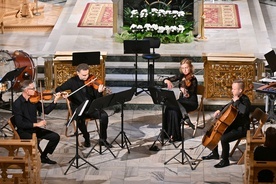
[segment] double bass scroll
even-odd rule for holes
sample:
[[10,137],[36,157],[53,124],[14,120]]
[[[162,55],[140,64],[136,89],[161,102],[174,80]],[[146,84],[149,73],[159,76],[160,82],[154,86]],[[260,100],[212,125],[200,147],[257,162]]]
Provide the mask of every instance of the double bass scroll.
[[238,114],[238,110],[233,105],[229,104],[221,113],[220,117],[216,119],[215,120],[209,130],[207,131],[202,140],[202,145],[212,150],[216,147],[226,129],[232,124]]

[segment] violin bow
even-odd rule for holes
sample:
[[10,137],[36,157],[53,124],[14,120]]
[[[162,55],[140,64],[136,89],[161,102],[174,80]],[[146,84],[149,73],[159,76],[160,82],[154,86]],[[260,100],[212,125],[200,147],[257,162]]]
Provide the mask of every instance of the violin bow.
[[41,98],[42,110],[42,117],[44,121],[45,119],[44,107],[43,96],[41,81],[40,80],[40,89],[41,93],[40,91]]
[[67,96],[67,98],[74,94],[86,86],[93,82],[98,78],[96,77],[90,81],[79,88],[72,92]]

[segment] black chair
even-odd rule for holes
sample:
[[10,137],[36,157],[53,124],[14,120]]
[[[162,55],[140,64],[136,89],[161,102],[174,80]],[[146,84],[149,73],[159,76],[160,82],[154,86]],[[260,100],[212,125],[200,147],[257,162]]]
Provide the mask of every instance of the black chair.
[[157,37],[147,37],[143,38],[150,41],[150,48],[152,48],[152,52],[149,54],[143,54],[142,57],[143,59],[147,59],[148,61],[148,86],[154,86],[154,64],[155,60],[159,59],[161,56],[160,54],[156,53],[155,54],[155,49],[160,47],[161,42],[159,38]]

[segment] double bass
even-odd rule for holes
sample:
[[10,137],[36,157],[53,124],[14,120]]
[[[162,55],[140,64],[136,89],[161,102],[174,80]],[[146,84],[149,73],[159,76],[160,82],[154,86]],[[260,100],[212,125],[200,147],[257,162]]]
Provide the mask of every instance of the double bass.
[[225,131],[233,122],[237,116],[238,114],[238,110],[231,104],[233,103],[229,103],[221,112],[220,116],[216,119],[215,118],[215,122],[212,122],[212,125],[208,131],[207,131],[202,140],[202,145],[210,149],[211,150],[213,150],[217,145]]

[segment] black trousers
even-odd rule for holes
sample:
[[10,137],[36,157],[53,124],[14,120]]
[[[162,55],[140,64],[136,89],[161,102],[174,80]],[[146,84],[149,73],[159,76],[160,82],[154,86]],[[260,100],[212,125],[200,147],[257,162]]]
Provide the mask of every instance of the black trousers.
[[89,139],[89,134],[87,130],[87,128],[85,124],[85,119],[87,118],[100,119],[100,139],[102,139],[106,140],[107,138],[108,119],[108,114],[103,110],[99,111],[101,112],[97,111],[93,111],[92,113],[88,114],[89,113],[84,113],[85,115],[79,119],[78,124],[79,129],[83,135],[84,138],[87,142]]
[[42,139],[48,140],[48,142],[43,152],[43,154],[47,155],[48,153],[51,154],[53,153],[55,149],[59,142],[60,138],[59,134],[50,130],[49,130],[42,128],[36,127],[34,130],[30,131],[18,130],[18,133],[21,139],[32,139],[32,133],[36,133],[37,138]]
[[[224,160],[229,160],[230,142],[231,142],[244,137],[246,136],[246,130],[244,128],[240,127],[237,129],[232,129],[228,128],[222,136],[221,139],[222,152],[221,157]],[[218,154],[218,147],[217,145],[213,151],[214,154]]]

